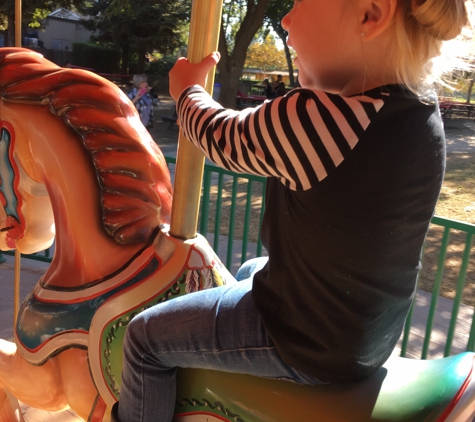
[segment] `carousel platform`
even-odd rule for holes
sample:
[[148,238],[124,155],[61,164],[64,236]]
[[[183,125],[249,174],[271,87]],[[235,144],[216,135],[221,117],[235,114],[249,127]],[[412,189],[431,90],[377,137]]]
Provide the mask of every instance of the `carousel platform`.
[[44,411],[30,407],[26,405],[22,404],[21,406],[25,422],[83,422],[72,410],[68,410],[61,412],[56,413]]

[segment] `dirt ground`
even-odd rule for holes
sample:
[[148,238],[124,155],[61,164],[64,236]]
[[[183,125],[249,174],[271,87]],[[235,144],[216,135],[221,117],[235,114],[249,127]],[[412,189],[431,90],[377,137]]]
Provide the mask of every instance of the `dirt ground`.
[[172,98],[164,95],[159,95],[160,102],[158,106],[154,107],[153,121],[154,123],[153,127],[150,132],[155,141],[159,145],[166,145],[177,144],[178,136],[178,127],[175,123],[169,130],[169,122],[163,121],[161,116],[172,116],[175,108],[175,103]]
[[[475,130],[466,126],[466,121],[453,119],[445,122],[448,149],[446,174],[441,194],[436,210],[436,215],[468,223],[475,224]],[[452,231],[449,244],[441,289],[441,295],[448,298],[454,298],[457,289],[461,260],[466,241],[465,234],[457,231]],[[419,285],[423,290],[432,291],[438,265],[440,245],[443,234],[441,227],[432,226],[428,234],[424,251],[423,266]],[[178,129],[175,124],[169,131],[167,123],[161,120],[161,115],[173,115],[174,102],[168,97],[161,97],[161,104],[155,109],[154,122],[154,127],[151,131],[152,135],[158,144],[168,148],[172,145],[177,143],[178,135]],[[251,206],[250,232],[249,241],[256,242],[259,228],[262,187],[255,183],[253,187],[253,198]],[[463,290],[463,303],[475,306],[475,247],[471,247],[471,258]],[[247,188],[247,183],[241,182],[238,187],[237,199],[238,203],[235,220],[235,234],[238,239],[242,236],[244,216],[244,200]],[[226,235],[229,225],[229,218],[231,206],[231,192],[229,186],[225,186],[222,193],[223,201],[221,208],[221,234]],[[214,232],[214,217],[216,210],[217,189],[215,185],[211,190],[209,232]]]

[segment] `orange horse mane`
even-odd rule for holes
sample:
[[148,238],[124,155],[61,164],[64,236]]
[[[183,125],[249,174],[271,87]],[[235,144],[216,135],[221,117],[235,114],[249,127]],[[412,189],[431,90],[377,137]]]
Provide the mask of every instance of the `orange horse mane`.
[[[119,88],[92,73],[77,69],[64,69],[48,61],[41,55],[30,50],[18,48],[1,48],[0,53],[0,92],[3,101],[49,107],[50,112],[61,122],[71,128],[75,138],[80,139],[92,159],[99,187],[103,224],[106,231],[118,244],[131,244],[149,241],[157,226],[169,222],[171,203],[171,185],[168,170],[163,156],[153,140],[141,139],[138,132],[130,128],[129,118],[137,114],[135,108]],[[121,95],[126,98],[118,100]]]

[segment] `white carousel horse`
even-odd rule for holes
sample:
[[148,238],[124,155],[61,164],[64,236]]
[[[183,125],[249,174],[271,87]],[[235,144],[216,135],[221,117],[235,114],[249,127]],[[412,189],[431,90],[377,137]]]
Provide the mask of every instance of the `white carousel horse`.
[[[14,343],[0,341],[0,397],[0,422],[21,421],[13,396],[33,407],[53,411],[71,408],[83,419],[91,422],[108,421],[107,409],[119,398],[123,335],[128,323],[136,313],[156,303],[199,289],[234,281],[203,238],[182,240],[171,237],[166,230],[171,203],[171,187],[163,156],[139,121],[136,111],[122,92],[114,85],[88,72],[60,68],[30,50],[5,48],[0,51],[0,250],[13,249],[28,253],[44,249],[51,244],[56,228],[56,251],[50,267],[24,302],[19,314]],[[471,421],[474,414],[473,354],[467,353],[431,362],[393,358],[371,378],[356,384],[313,387],[240,375],[200,370],[180,369],[175,421],[258,421],[281,422],[308,421]],[[256,268],[250,262],[238,274],[240,278],[249,276]]]

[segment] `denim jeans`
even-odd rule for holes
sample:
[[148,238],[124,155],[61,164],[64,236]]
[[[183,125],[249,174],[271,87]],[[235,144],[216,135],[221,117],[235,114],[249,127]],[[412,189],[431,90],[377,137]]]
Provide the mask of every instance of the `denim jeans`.
[[172,420],[175,405],[176,383],[176,367],[200,368],[248,374],[262,377],[287,380],[303,384],[321,384],[319,381],[296,370],[283,362],[276,350],[272,341],[267,335],[251,297],[252,277],[239,283],[193,293],[155,306],[136,316],[128,326],[124,343],[124,361],[119,406],[119,418],[121,422],[167,422]]

